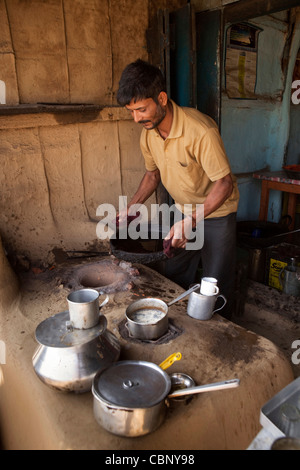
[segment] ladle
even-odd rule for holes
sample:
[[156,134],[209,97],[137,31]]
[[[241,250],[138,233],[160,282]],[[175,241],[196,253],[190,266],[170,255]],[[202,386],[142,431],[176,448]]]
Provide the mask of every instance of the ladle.
[[240,382],[239,379],[230,379],[232,380],[227,380],[225,381],[208,384],[200,386],[196,386],[183,389],[177,390],[169,394],[168,393],[168,398],[180,397],[181,396],[196,394],[204,392],[219,390],[238,387]]

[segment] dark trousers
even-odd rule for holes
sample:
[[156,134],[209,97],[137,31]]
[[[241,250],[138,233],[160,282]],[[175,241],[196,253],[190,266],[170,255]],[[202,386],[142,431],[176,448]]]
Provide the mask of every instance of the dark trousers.
[[[180,250],[179,254],[165,261],[155,264],[157,265],[152,267],[158,271],[166,277],[186,289],[193,283],[200,281],[199,275],[197,273],[201,260],[202,268],[202,277],[213,277],[217,279],[220,292],[227,298],[227,305],[218,313],[227,318],[231,318],[234,306],[235,275],[236,253],[236,212],[224,217],[205,219],[204,224],[204,243],[201,250]],[[216,308],[219,308],[217,303]]]

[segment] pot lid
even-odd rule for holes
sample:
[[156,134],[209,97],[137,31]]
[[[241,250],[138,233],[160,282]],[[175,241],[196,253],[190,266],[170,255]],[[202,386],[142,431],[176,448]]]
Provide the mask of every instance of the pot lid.
[[35,332],[36,340],[42,345],[51,347],[62,348],[77,346],[88,343],[100,335],[106,330],[107,322],[105,315],[99,315],[99,322],[95,327],[83,330],[84,329],[69,329],[67,325],[70,320],[69,311],[65,311],[48,318],[39,324]]
[[119,361],[104,370],[99,371],[94,378],[92,390],[94,397],[104,401],[111,405],[130,408],[148,408],[157,404],[166,398],[171,388],[171,381],[169,375],[164,372],[158,365],[148,362],[142,361]]

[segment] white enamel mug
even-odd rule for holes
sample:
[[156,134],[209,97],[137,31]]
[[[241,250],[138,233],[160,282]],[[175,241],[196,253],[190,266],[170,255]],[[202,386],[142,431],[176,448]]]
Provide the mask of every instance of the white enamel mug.
[[201,279],[200,294],[208,296],[212,296],[217,294],[219,293],[219,289],[217,285],[218,280],[212,277],[204,277]]

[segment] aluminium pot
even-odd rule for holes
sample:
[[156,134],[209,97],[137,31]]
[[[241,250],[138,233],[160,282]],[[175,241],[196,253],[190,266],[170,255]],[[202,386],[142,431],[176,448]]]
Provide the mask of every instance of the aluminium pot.
[[69,323],[69,312],[65,311],[48,318],[39,324],[36,330],[35,335],[36,339],[39,344],[32,358],[33,367],[37,376],[40,380],[51,388],[61,391],[68,392],[83,393],[91,390],[93,378],[98,371],[103,369],[119,359],[121,347],[117,338],[107,328],[107,320],[104,315],[100,315],[98,324],[92,328],[86,329],[70,329]]
[[168,399],[188,395],[209,391],[236,387],[240,384],[238,379],[200,386],[187,388],[170,393],[172,383],[169,375],[154,363],[143,361],[128,361],[116,362],[104,370],[97,372],[94,378],[92,388],[94,417],[99,425],[112,434],[128,437],[134,437],[146,435],[156,430],[164,421],[168,407]]
[[196,284],[175,299],[166,304],[163,300],[155,298],[145,298],[135,301],[128,306],[125,313],[126,319],[127,320],[126,324],[129,334],[132,338],[143,340],[154,340],[159,338],[167,332],[168,328],[168,308],[172,305],[185,297],[195,290],[200,288],[200,284]]

